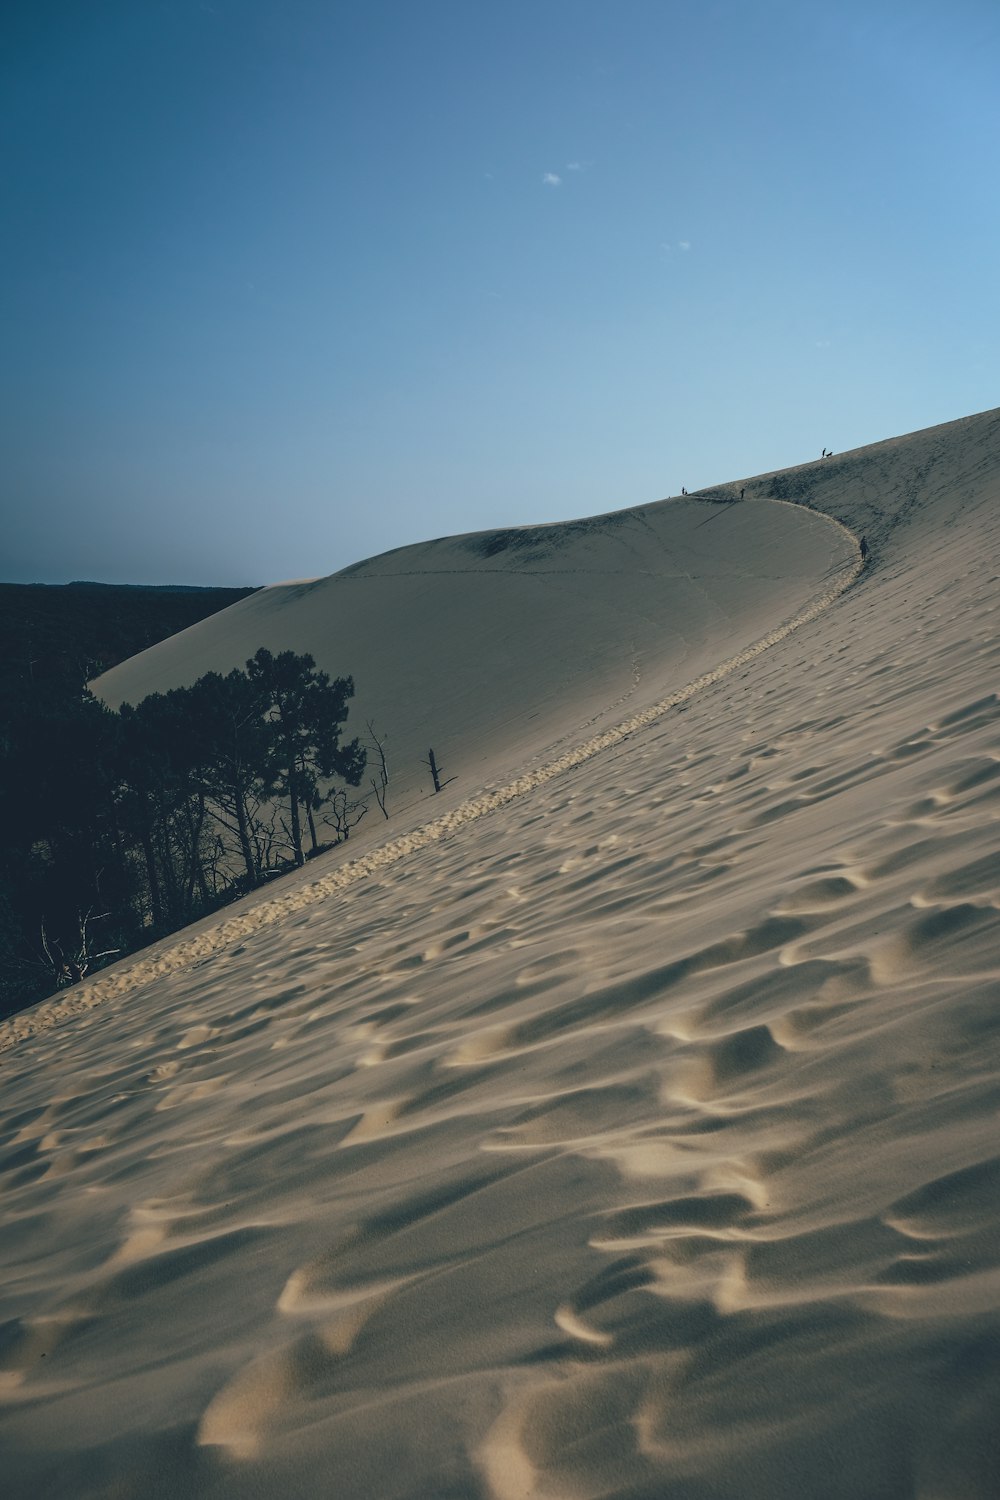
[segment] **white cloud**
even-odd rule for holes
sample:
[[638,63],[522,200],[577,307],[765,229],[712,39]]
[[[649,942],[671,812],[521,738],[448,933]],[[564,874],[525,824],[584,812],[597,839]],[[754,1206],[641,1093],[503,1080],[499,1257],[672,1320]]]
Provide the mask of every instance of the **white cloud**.
[[686,240],[682,240],[678,242],[679,248],[683,251],[689,251],[691,248],[691,242]]
[[583,164],[577,161],[574,161],[567,163],[567,170],[575,172],[579,172],[583,170]]
[[542,176],[542,180],[543,184],[555,187],[560,186],[562,180],[560,176],[551,172],[545,172]]

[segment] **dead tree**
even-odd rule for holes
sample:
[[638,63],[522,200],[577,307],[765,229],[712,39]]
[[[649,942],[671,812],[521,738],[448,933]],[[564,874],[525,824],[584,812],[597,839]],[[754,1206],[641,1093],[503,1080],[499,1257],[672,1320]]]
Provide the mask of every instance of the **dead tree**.
[[225,841],[217,832],[212,835],[212,841],[203,856],[203,866],[206,883],[210,888],[213,899],[217,899],[219,895],[229,889],[231,882],[227,869],[227,853]]
[[386,805],[386,794],[389,778],[384,747],[385,735],[380,739],[373,727],[372,721],[368,720],[366,726],[371,744],[374,748],[374,754],[377,761],[377,777],[373,777],[371,781],[372,789],[379,807],[385,819],[389,818]]
[[43,965],[51,975],[58,988],[80,982],[100,959],[115,956],[121,952],[121,948],[113,948],[94,953],[90,951],[91,939],[90,924],[108,918],[110,912],[95,914],[92,906],[86,913],[78,912],[78,943],[67,955],[60,940],[49,938],[43,918],[40,924],[40,941],[44,956]]
[[433,781],[434,793],[438,793],[447,785],[457,778],[451,777],[443,781],[441,779],[441,767],[438,766],[433,749],[430,749],[428,753],[428,760],[424,762],[430,769]]
[[336,843],[345,842],[349,839],[351,829],[357,825],[368,810],[368,803],[363,799],[349,801],[346,790],[339,788],[330,795],[328,802],[332,816],[323,816],[323,822],[333,829]]

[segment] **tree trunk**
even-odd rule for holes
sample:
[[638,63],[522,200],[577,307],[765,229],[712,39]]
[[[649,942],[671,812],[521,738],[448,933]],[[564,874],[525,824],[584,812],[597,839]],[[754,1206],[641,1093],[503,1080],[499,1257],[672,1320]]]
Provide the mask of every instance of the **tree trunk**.
[[316,830],[311,801],[306,801],[306,807],[307,817],[311,841],[311,851],[313,855],[319,853],[319,848]]
[[177,873],[174,864],[171,846],[169,816],[164,810],[162,798],[159,798],[158,822],[162,855],[163,883],[166,893],[167,908],[171,924],[176,923],[180,917],[177,883]]
[[197,820],[193,817],[189,798],[184,805],[189,838],[189,866],[187,882],[187,899],[189,908],[193,903],[195,886],[197,888],[203,905],[207,906],[210,899],[201,858],[200,847],[201,836],[205,818],[205,806],[203,796],[199,801]]
[[291,834],[295,864],[300,867],[304,865],[304,855],[302,847],[301,822],[300,817],[298,787],[298,773],[294,755],[290,760],[288,770],[288,791],[291,820]]
[[250,837],[249,821],[246,806],[243,787],[238,785],[234,787],[234,800],[240,846],[248,877],[253,887],[257,886],[259,877]]
[[162,898],[154,851],[148,828],[143,827],[139,837],[145,859],[150,898],[150,906],[154,927],[161,928],[163,924],[163,915]]

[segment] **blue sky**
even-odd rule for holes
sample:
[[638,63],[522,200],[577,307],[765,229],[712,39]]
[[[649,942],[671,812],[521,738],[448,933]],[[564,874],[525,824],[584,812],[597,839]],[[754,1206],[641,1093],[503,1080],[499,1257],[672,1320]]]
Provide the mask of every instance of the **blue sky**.
[[362,0],[10,0],[0,24],[0,106],[6,227],[0,246],[0,578],[239,584],[326,573],[377,551],[435,535],[595,513],[802,461],[997,405],[1000,7],[992,0],[600,0]]

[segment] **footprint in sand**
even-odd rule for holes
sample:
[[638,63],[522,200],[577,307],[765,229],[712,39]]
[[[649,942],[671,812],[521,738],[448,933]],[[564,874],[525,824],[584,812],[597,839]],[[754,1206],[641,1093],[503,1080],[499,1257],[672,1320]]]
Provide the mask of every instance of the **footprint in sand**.
[[966,902],[951,906],[934,907],[906,924],[871,952],[872,974],[877,983],[890,985],[915,975],[942,977],[949,974],[966,979],[976,974],[993,975],[997,972],[997,953],[1000,940],[1000,913],[994,907],[983,907]]
[[177,1044],[178,1050],[186,1050],[199,1046],[219,1035],[219,1028],[206,1024],[199,1024],[189,1029]]

